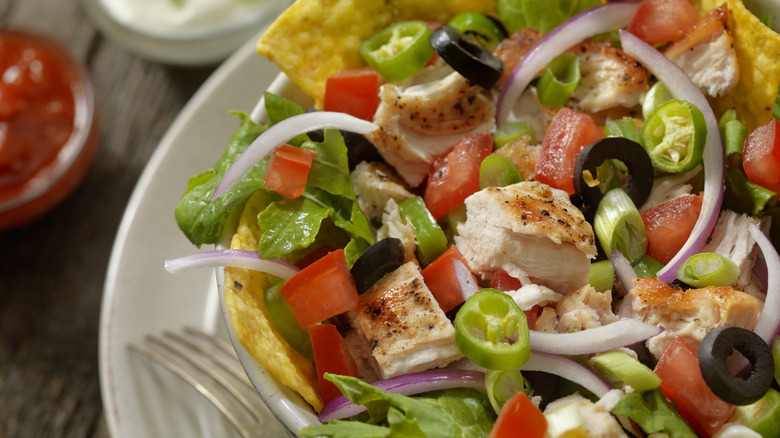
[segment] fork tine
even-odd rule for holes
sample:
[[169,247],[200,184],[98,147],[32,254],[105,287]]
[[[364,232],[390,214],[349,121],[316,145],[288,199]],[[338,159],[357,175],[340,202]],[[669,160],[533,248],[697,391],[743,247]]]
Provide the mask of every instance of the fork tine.
[[233,346],[229,341],[207,333],[192,327],[184,327],[184,334],[189,336],[181,336],[181,340],[186,342],[195,348],[197,348],[217,361],[221,366],[243,382],[254,392],[255,390],[244,369],[239,361]]
[[[162,338],[149,335],[146,343],[130,343],[129,347],[144,356],[161,365],[192,386],[209,400],[225,417],[244,438],[261,436],[261,426],[258,415],[266,409],[259,397],[253,390],[249,394],[246,384],[237,380],[220,366],[205,358],[204,354],[178,341],[175,336]],[[224,351],[219,356],[224,361]]]

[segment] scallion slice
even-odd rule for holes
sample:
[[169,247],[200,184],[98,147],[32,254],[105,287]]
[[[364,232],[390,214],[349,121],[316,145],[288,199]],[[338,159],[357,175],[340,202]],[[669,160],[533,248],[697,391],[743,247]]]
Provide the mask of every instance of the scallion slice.
[[614,282],[615,274],[613,266],[609,260],[601,260],[591,264],[591,268],[588,280],[588,283],[599,292],[605,292],[612,289]]
[[674,98],[666,86],[661,82],[656,82],[642,98],[642,113],[643,119],[647,119],[649,116],[657,107],[666,102]]
[[634,120],[628,117],[626,117],[621,119],[608,121],[604,127],[605,135],[608,137],[620,137],[627,138],[635,142],[639,143],[639,130]]
[[631,261],[635,261],[645,254],[647,246],[647,235],[644,223],[639,212],[631,199],[622,188],[616,188],[607,192],[599,204],[594,217],[594,231],[600,242],[605,253],[609,254],[614,250],[618,250]]
[[606,377],[610,381],[610,378],[619,380],[632,387],[639,393],[654,389],[660,386],[661,380],[651,369],[624,351],[614,350],[596,355],[590,359],[594,365],[595,370]]
[[479,178],[479,182],[480,190],[489,187],[503,187],[523,181],[524,179],[517,167],[511,160],[501,155],[491,154],[486,157],[480,165]]
[[498,149],[519,138],[526,135],[530,138],[529,142],[532,144],[536,142],[535,132],[532,124],[527,121],[516,121],[518,122],[507,123],[502,125],[497,128],[493,135],[495,148]]
[[489,401],[496,413],[500,413],[502,405],[517,392],[523,392],[528,395],[530,392],[530,384],[521,373],[518,369],[504,370],[498,370],[488,369],[485,375],[485,386]]
[[739,276],[739,267],[731,260],[721,255],[714,253],[699,253],[687,258],[677,271],[677,278],[682,281],[694,287],[700,288],[708,286],[712,286],[723,287],[732,284]]
[[572,93],[576,88],[580,80],[579,58],[574,53],[565,53],[553,59],[547,67],[538,82],[537,87],[537,95],[539,102],[543,105],[553,107],[563,106],[569,99]]

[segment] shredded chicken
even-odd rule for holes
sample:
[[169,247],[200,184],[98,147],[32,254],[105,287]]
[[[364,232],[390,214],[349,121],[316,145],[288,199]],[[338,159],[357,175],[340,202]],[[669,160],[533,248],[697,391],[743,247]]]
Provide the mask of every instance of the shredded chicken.
[[402,217],[397,203],[392,199],[388,199],[382,215],[382,225],[377,232],[377,238],[381,240],[390,237],[397,238],[401,241],[404,252],[404,261],[418,263],[416,256],[417,242],[416,244],[415,230],[411,222],[405,221]]
[[536,329],[540,331],[565,333],[585,330],[602,326],[621,319],[612,312],[612,293],[604,293],[596,291],[591,285],[587,284],[568,293],[553,307],[546,307],[542,312],[542,316],[537,321]]
[[351,173],[353,183],[359,206],[369,219],[376,220],[381,219],[386,204],[389,199],[399,202],[415,196],[407,190],[400,181],[398,181],[388,167],[381,163],[374,163],[360,162]]

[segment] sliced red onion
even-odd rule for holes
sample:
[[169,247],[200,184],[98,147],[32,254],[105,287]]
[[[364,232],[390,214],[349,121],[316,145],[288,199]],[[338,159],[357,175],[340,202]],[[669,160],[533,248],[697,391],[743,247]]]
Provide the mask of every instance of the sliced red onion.
[[514,69],[503,88],[499,96],[497,106],[497,126],[506,123],[514,105],[524,90],[537,74],[541,71],[556,57],[578,43],[592,36],[628,26],[638,9],[639,3],[630,3],[615,2],[592,8],[574,16],[547,34],[533,47],[527,52]]
[[452,261],[453,268],[458,286],[461,293],[463,295],[464,301],[469,299],[473,295],[480,289],[476,283],[470,271],[463,262],[457,259],[453,258]]
[[549,333],[530,330],[530,337],[531,348],[535,352],[570,355],[598,353],[632,345],[646,340],[659,334],[665,330],[661,327],[645,323],[632,319],[623,319],[606,325],[577,332],[563,333]]
[[[377,388],[387,392],[408,396],[430,391],[464,387],[471,388],[484,389],[484,384],[485,373],[477,371],[448,369],[435,369],[390,378],[371,383]],[[319,415],[319,420],[324,423],[330,420],[346,418],[367,410],[364,406],[354,404],[342,395],[326,403]]]
[[269,128],[257,138],[245,149],[228,170],[216,189],[211,199],[213,201],[228,190],[258,162],[276,148],[284,144],[294,137],[304,133],[321,129],[333,128],[362,134],[366,134],[380,128],[373,123],[363,120],[344,113],[320,111],[293,116],[277,123]]
[[618,250],[615,250],[608,256],[615,272],[616,276],[621,283],[624,291],[628,292],[633,286],[633,281],[636,277],[636,274],[629,260]]
[[165,268],[168,272],[176,273],[191,269],[205,267],[238,267],[266,273],[287,280],[300,271],[297,267],[281,259],[262,259],[256,251],[231,249],[204,252],[165,261]]
[[766,297],[763,308],[760,314],[754,331],[771,346],[774,338],[780,334],[780,256],[770,241],[766,236],[758,227],[751,223],[749,229],[751,234],[756,241],[762,253],[767,269],[767,278]]
[[703,201],[701,211],[690,236],[677,254],[658,273],[658,278],[666,282],[674,281],[679,267],[687,258],[701,250],[715,226],[723,199],[724,181],[723,145],[718,126],[718,122],[706,98],[695,83],[677,65],[651,46],[629,32],[620,29],[619,33],[623,51],[636,59],[665,85],[675,98],[687,101],[696,106],[703,114],[707,128],[707,137],[704,151],[703,162],[705,174]]
[[597,396],[602,397],[613,388],[601,377],[590,369],[568,358],[554,354],[538,352],[533,352],[528,362],[520,368],[523,371],[540,371],[557,375],[580,385]]

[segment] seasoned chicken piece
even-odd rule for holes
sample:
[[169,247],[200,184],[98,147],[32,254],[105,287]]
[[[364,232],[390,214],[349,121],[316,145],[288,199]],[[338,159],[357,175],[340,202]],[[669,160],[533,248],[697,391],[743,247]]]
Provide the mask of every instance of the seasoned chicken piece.
[[640,206],[639,211],[643,212],[651,208],[678,197],[692,194],[692,183],[697,176],[701,173],[702,167],[698,166],[693,169],[683,174],[674,174],[655,179],[648,199]]
[[536,330],[547,332],[569,333],[599,327],[621,319],[612,312],[612,294],[608,292],[604,293],[596,291],[591,285],[587,284],[568,293],[553,306],[545,307],[537,321]]
[[376,220],[381,219],[386,204],[389,199],[399,202],[415,196],[407,190],[387,166],[381,163],[374,163],[360,162],[351,173],[354,188],[360,208],[369,219]]
[[537,284],[527,284],[516,290],[510,291],[506,291],[506,294],[512,297],[516,304],[524,311],[530,310],[532,308],[537,305],[542,306],[557,302],[563,297],[563,295],[555,292],[548,288]]
[[501,270],[518,279],[524,284],[533,283],[544,285],[559,293],[565,293],[586,283],[590,270],[590,259],[596,256],[593,230],[580,211],[572,205],[566,193],[538,182],[527,181],[504,187],[491,187],[477,192],[466,199],[467,220],[457,226],[459,235],[455,237],[456,244],[464,256],[473,272],[485,278],[491,278],[494,272]]
[[418,263],[416,256],[417,245],[415,235],[415,230],[413,225],[402,218],[398,204],[392,199],[388,199],[382,215],[382,225],[377,232],[377,238],[380,240],[390,237],[397,238],[401,241],[404,251],[404,262],[412,261]]
[[496,85],[500,88],[509,77],[516,66],[522,58],[544,35],[533,29],[523,29],[516,32],[508,38],[502,41],[494,51],[494,55],[500,59],[504,65],[504,70],[501,77]]
[[736,289],[743,290],[750,284],[752,277],[752,269],[758,253],[758,249],[755,241],[749,231],[749,225],[753,223],[764,231],[768,231],[770,218],[758,219],[745,214],[739,214],[730,210],[723,210],[720,214],[715,227],[708,242],[701,252],[712,252],[723,256],[735,262],[740,269],[740,275],[732,286]]
[[572,94],[574,101],[573,108],[590,113],[595,113],[619,106],[629,108],[639,105],[641,96],[648,88],[648,80],[646,70],[640,66],[638,62],[607,42],[598,42],[587,40],[569,51],[579,56],[579,65],[581,77],[579,84]]
[[721,96],[733,91],[739,81],[739,68],[733,39],[727,28],[727,6],[724,4],[704,17],[680,40],[672,44],[664,50],[664,54],[682,69],[703,92],[713,97]]
[[511,142],[500,148],[495,151],[496,154],[501,155],[507,158],[515,164],[520,172],[526,180],[533,178],[535,173],[535,165],[542,145],[536,144],[530,144],[530,136],[523,136],[518,139]]
[[380,88],[380,103],[373,121],[381,128],[367,135],[383,157],[412,188],[418,186],[428,174],[434,158],[449,150],[467,133],[478,132],[491,132],[494,128],[494,103],[485,89],[471,83],[461,75],[446,67],[431,67],[447,74],[439,77],[430,71],[425,71],[415,76],[415,80],[421,80],[410,85],[387,83]]
[[621,391],[613,390],[606,394],[603,400],[594,403],[577,393],[559,399],[551,402],[546,406],[544,411],[546,415],[557,409],[564,408],[571,404],[576,405],[582,418],[582,425],[577,429],[581,434],[573,434],[573,436],[584,436],[596,438],[616,438],[628,437],[619,423],[616,417],[610,414],[610,410],[614,407],[614,401],[623,395]]
[[379,379],[375,371],[373,364],[373,359],[370,352],[370,347],[367,341],[355,327],[354,311],[349,311],[347,316],[353,329],[345,331],[344,338],[348,348],[357,365],[358,374],[362,380],[369,382],[373,382]]
[[388,274],[362,295],[355,313],[357,324],[370,347],[374,365],[378,376],[383,379],[399,375],[445,366],[462,357],[454,341],[454,328],[425,284],[418,268],[414,263],[408,262],[396,270]]
[[631,303],[632,310],[634,317],[647,323],[662,326],[665,331],[647,341],[648,350],[658,358],[677,335],[682,336],[691,347],[697,350],[699,344],[710,329],[723,326],[735,326],[752,330],[755,326],[762,304],[757,298],[729,287],[709,287],[684,291],[655,278],[636,278],[630,293],[635,297]]

